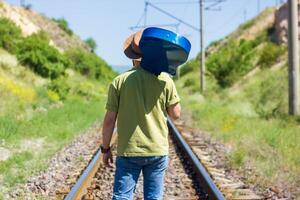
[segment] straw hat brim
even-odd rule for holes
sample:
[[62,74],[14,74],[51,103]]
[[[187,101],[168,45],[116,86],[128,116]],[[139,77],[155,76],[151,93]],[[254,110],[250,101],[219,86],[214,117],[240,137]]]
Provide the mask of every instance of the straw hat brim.
[[125,41],[123,45],[123,50],[125,55],[129,58],[135,60],[141,60],[142,56],[141,52],[138,45],[142,34],[142,31],[140,31],[136,33],[129,36]]

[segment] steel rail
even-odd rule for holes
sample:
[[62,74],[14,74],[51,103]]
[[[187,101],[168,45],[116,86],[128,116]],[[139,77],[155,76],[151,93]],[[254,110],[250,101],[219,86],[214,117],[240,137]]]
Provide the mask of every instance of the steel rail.
[[[80,200],[82,197],[87,191],[87,189],[90,185],[93,178],[101,164],[101,152],[100,148],[99,148],[94,156],[92,160],[88,165],[76,183],[71,189],[71,190],[68,194],[64,199],[65,200]],[[113,137],[111,141],[111,144],[114,144],[116,140],[116,128],[114,131]]]
[[200,183],[203,188],[208,195],[208,198],[214,200],[225,200],[225,198],[216,185],[208,173],[205,168],[201,163],[199,159],[194,153],[188,144],[184,139],[172,121],[168,118],[168,124],[170,132],[175,136],[176,141],[182,150],[186,153],[192,164],[195,171],[201,182]]
[[65,200],[74,200],[81,199],[82,190],[84,190],[82,186],[84,185],[90,175],[90,174],[94,174],[92,172],[94,168],[98,169],[98,161],[100,161],[101,151],[99,148],[98,150],[92,161],[90,163],[84,172],[80,177],[78,181],[76,183],[72,188],[68,195],[65,198]]
[[[175,137],[176,141],[180,147],[188,157],[197,175],[201,182],[200,183],[203,188],[208,195],[208,199],[219,200],[223,200],[225,199],[223,195],[219,190],[208,173],[205,168],[201,163],[198,157],[195,155],[190,147],[186,142],[172,121],[168,117],[168,126],[170,131]],[[68,195],[63,199],[68,200],[80,200],[85,193],[86,195],[87,189],[90,185],[93,178],[97,170],[101,164],[101,152],[99,148],[95,155],[76,183],[72,188]],[[114,134],[111,144],[115,143],[116,138],[116,134]]]

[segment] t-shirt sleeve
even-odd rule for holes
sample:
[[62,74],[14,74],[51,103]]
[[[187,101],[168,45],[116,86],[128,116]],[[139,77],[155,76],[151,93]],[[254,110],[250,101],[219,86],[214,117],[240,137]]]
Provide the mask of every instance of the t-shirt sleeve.
[[171,80],[169,86],[167,96],[166,107],[168,107],[179,102],[180,100],[180,98],[178,94],[174,83],[173,80]]
[[111,83],[109,87],[107,100],[106,107],[107,110],[115,112],[118,112],[119,104],[119,93],[116,87],[115,82]]

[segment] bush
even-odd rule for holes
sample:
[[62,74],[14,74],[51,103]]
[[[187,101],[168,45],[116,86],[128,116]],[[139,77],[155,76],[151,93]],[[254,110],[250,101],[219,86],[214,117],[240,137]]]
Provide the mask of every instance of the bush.
[[71,88],[71,87],[68,83],[64,77],[61,77],[56,79],[51,81],[51,82],[48,86],[48,90],[49,90],[57,94],[61,98],[59,99],[65,100],[67,97]]
[[47,93],[48,98],[53,102],[58,102],[60,99],[59,95],[55,92],[51,90],[48,90]]
[[287,75],[286,73],[280,73],[276,72],[278,73],[271,73],[267,75],[264,80],[260,85],[258,90],[257,93],[258,98],[254,104],[256,112],[262,117],[267,118],[282,116],[286,114],[287,109],[288,105],[287,98],[288,85],[287,80],[288,80]]
[[219,45],[222,40],[217,40],[213,41],[208,45],[210,48],[215,46],[216,47]]
[[48,86],[47,89],[47,94],[48,98],[53,101],[64,100],[68,99],[69,100],[75,97],[75,98],[84,97],[84,98],[89,100],[94,99],[98,99],[102,96],[100,95],[106,92],[101,90],[100,84],[97,84],[98,82],[89,81],[82,77],[80,79],[78,75],[77,77],[71,78],[61,77],[52,81],[51,82]]
[[100,99],[101,95],[100,94],[100,90],[96,85],[91,82],[85,81],[84,81],[80,83],[76,90],[76,94],[77,94],[81,96],[86,97],[88,99]]
[[243,164],[247,153],[246,152],[243,148],[240,148],[235,150],[229,154],[229,160],[232,165],[236,167],[241,167]]
[[215,77],[218,83],[222,87],[227,87],[233,85],[233,83],[246,74],[253,68],[254,64],[253,64],[256,52],[255,49],[260,43],[263,38],[257,38],[259,39],[247,41],[249,40],[242,40],[238,41],[234,40],[229,40],[227,44],[222,47],[216,52],[210,55],[209,56],[206,63],[208,71]]
[[15,23],[6,18],[0,18],[0,47],[4,48],[5,49],[11,53],[16,53],[18,45],[18,43],[22,41],[22,34],[21,29],[14,24]]
[[253,26],[255,23],[256,22],[255,19],[250,19],[252,20],[248,20],[248,21],[241,25],[240,26],[239,28],[242,30],[246,30]]
[[268,42],[264,47],[261,52],[261,54],[258,63],[262,68],[266,68],[270,67],[275,63],[276,63],[281,54],[285,51],[284,47],[282,47],[270,42]]
[[94,52],[96,50],[97,46],[97,45],[96,41],[92,38],[89,38],[85,40],[85,43],[90,47],[92,52]]
[[196,70],[197,67],[199,67],[199,61],[195,59],[192,60],[188,62],[180,68],[180,75],[183,76],[191,72]]
[[32,9],[32,5],[31,4],[27,4],[22,6],[27,10],[31,10]]
[[108,79],[113,78],[114,74],[110,67],[100,58],[95,54],[93,53],[87,52],[81,49],[77,48],[78,49],[72,49],[68,51],[65,53],[66,57],[70,60],[70,67],[73,68],[81,73],[82,75],[98,79],[103,78]]
[[64,31],[69,35],[71,36],[73,35],[73,31],[69,28],[69,25],[67,21],[63,18],[57,19],[53,18],[52,20],[56,22],[60,28]]
[[58,50],[53,47],[49,46],[49,40],[46,33],[42,32],[39,32],[28,37],[24,39],[24,42],[20,44],[17,56],[19,60],[22,64],[28,65],[33,71],[44,77],[49,77],[53,79],[56,78],[62,74],[68,65],[68,61]]
[[187,79],[184,83],[183,87],[188,87],[197,85],[196,84],[196,79]]

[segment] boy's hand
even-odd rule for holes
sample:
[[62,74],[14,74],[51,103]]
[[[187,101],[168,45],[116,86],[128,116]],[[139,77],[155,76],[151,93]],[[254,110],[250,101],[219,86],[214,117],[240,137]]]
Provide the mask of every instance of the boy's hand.
[[113,164],[113,159],[112,152],[110,151],[106,152],[108,153],[103,153],[102,156],[104,166],[112,168],[114,166],[110,165]]

